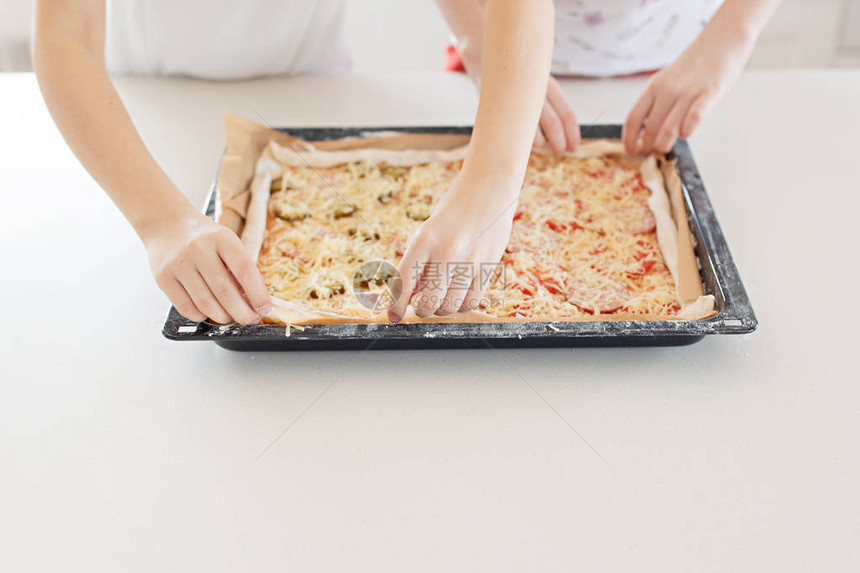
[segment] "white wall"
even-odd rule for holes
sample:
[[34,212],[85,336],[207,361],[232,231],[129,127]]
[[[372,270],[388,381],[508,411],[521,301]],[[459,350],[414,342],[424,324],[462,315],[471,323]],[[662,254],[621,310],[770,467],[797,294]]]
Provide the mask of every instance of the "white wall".
[[29,39],[33,7],[33,0],[0,0],[0,42],[5,42],[19,40],[25,40]]
[[842,32],[841,23],[845,0],[785,0],[761,36],[750,63],[751,67],[764,68],[790,68],[829,67],[835,64]]
[[359,71],[383,71],[387,70],[442,69],[445,56],[444,48],[449,38],[448,28],[433,0],[347,0],[345,34],[353,54],[355,69]]
[[842,40],[842,46],[849,50],[860,50],[860,0],[849,0],[849,4],[846,11],[845,18],[845,22]]

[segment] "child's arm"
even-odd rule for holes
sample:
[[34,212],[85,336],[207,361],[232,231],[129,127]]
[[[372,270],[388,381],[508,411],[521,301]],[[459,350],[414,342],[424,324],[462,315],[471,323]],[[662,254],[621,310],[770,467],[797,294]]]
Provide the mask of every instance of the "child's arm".
[[[397,321],[403,317],[414,291],[416,314],[421,317],[473,309],[477,306],[485,286],[480,279],[480,263],[495,264],[500,260],[507,242],[548,80],[553,42],[553,0],[486,0],[482,74],[479,106],[469,149],[462,169],[430,218],[419,228],[411,239],[399,269],[403,284],[403,292],[389,312],[390,320]],[[458,269],[470,269],[476,279],[464,287],[452,285],[451,278]],[[440,270],[442,276],[429,280],[428,274]]]
[[623,139],[628,152],[635,152],[641,136],[641,150],[646,153],[670,151],[678,137],[687,138],[696,130],[703,118],[736,82],[748,60],[759,34],[782,0],[725,0],[698,37],[673,64],[653,76],[628,116],[624,129]]
[[[439,7],[457,41],[457,47],[469,76],[480,89],[484,17],[481,4],[482,0],[436,0]],[[560,152],[565,150],[574,151],[580,142],[580,131],[576,117],[557,80],[550,76],[534,144],[541,148],[548,144],[553,151]]]
[[208,317],[218,322],[255,323],[271,301],[259,272],[236,235],[199,213],[170,180],[146,149],[106,72],[104,60],[105,19],[105,0],[39,0],[37,4],[33,54],[37,78],[50,112],[71,149],[126,217],[146,245],[152,270],[159,286],[183,315],[192,320],[203,320]]

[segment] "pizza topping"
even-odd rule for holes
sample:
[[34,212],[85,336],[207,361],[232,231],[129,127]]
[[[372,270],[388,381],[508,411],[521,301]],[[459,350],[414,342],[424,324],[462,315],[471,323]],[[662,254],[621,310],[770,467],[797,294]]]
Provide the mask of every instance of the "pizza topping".
[[270,186],[270,193],[284,192],[291,189],[295,189],[298,187],[292,177],[292,172],[290,168],[287,168],[279,177],[273,177]]
[[574,277],[569,283],[566,295],[569,302],[588,312],[599,314],[613,312],[622,307],[630,295],[628,288],[625,284],[597,275],[588,278]]
[[352,176],[356,178],[363,178],[375,175],[375,173],[379,173],[379,168],[372,162],[365,160],[357,160],[348,164],[347,169]]
[[285,181],[286,180],[280,177],[272,180],[270,184],[270,192],[273,193],[282,191],[286,188],[284,185]]
[[289,203],[279,202],[274,205],[274,212],[277,217],[285,221],[295,221],[303,219],[311,215],[308,205],[304,203]]
[[[528,172],[513,222],[510,239],[502,259],[501,279],[487,286],[482,308],[492,316],[531,318],[541,317],[570,318],[591,314],[618,312],[675,317],[678,303],[674,282],[663,261],[654,230],[654,219],[647,205],[649,192],[642,183],[637,163],[621,157],[579,158],[569,156],[555,157],[534,153],[529,160]],[[406,250],[407,239],[425,221],[457,175],[460,162],[423,164],[409,167],[397,167],[363,161],[328,168],[286,167],[270,198],[266,237],[257,262],[271,294],[286,300],[301,300],[317,309],[346,316],[367,318],[373,314],[351,295],[356,268],[368,261],[387,261],[396,266]]]
[[310,280],[307,285],[308,292],[308,296],[313,299],[327,299],[345,292],[346,288],[343,278],[332,272],[321,271],[312,275]]
[[545,223],[547,227],[551,230],[555,232],[563,232],[568,230],[568,226],[557,222],[552,220],[547,220]]
[[391,201],[394,195],[394,189],[390,189],[380,192],[376,197],[378,202],[383,203],[381,204],[386,204]]
[[423,221],[429,218],[433,211],[434,207],[431,203],[425,200],[420,201],[415,201],[407,205],[406,210],[406,215],[411,219],[418,221]]
[[385,165],[381,165],[379,169],[382,176],[398,181],[400,181],[405,178],[409,171],[410,170],[406,167]]
[[336,219],[350,216],[356,212],[357,208],[353,205],[346,203],[341,203],[334,206],[330,213]]
[[628,201],[613,197],[616,201],[610,204],[579,201],[576,203],[579,207],[577,214],[577,220],[581,226],[601,233],[623,232],[633,234],[647,234],[656,230],[656,219],[647,204]]
[[650,208],[646,205],[637,204],[632,206],[625,205],[613,207],[610,211],[613,216],[620,222],[624,231],[633,234],[644,234],[653,232],[656,228],[656,220]]
[[362,222],[349,227],[348,231],[347,231],[350,236],[355,236],[362,239],[364,241],[379,240],[381,237],[380,233],[373,227],[369,224]]
[[544,279],[542,277],[541,283],[547,291],[553,294],[561,294],[563,290],[564,286],[552,278],[548,278]]

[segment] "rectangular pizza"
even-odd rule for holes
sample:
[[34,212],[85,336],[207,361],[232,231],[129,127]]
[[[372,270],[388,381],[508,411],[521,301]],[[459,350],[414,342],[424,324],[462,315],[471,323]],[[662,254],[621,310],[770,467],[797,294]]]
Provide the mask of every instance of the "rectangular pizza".
[[[320,142],[303,141],[243,119],[227,115],[227,151],[219,175],[219,221],[236,232],[254,258],[276,305],[267,322],[291,324],[387,322],[382,304],[396,279],[393,275],[412,233],[428,218],[462,166],[469,136],[400,133]],[[423,319],[407,314],[405,322],[458,321],[695,320],[714,315],[714,296],[704,294],[687,221],[680,180],[672,162],[656,156],[626,155],[620,141],[587,139],[575,153],[553,155],[533,150],[517,205],[510,240],[501,261],[472,271],[487,289],[480,307],[473,312]]]

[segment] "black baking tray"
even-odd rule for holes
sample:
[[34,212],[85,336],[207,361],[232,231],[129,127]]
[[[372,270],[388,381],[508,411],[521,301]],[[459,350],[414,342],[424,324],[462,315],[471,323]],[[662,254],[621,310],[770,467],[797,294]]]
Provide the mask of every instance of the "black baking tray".
[[[688,220],[694,240],[705,293],[715,295],[717,315],[708,319],[689,321],[592,321],[389,324],[343,324],[309,325],[300,330],[292,328],[288,337],[285,327],[280,325],[222,326],[186,320],[171,306],[163,328],[164,336],[172,340],[209,340],[227,349],[248,351],[269,350],[394,349],[614,346],[672,346],[693,344],[708,335],[752,333],[758,326],[757,320],[687,143],[678,140],[668,158],[676,160],[682,184]],[[375,132],[405,132],[453,134],[470,134],[472,127],[373,127],[369,128],[283,128],[283,132],[304,139],[314,141],[371,135]],[[620,138],[621,125],[593,125],[583,131],[586,139]],[[217,173],[206,200],[205,213],[214,217],[217,195]]]

